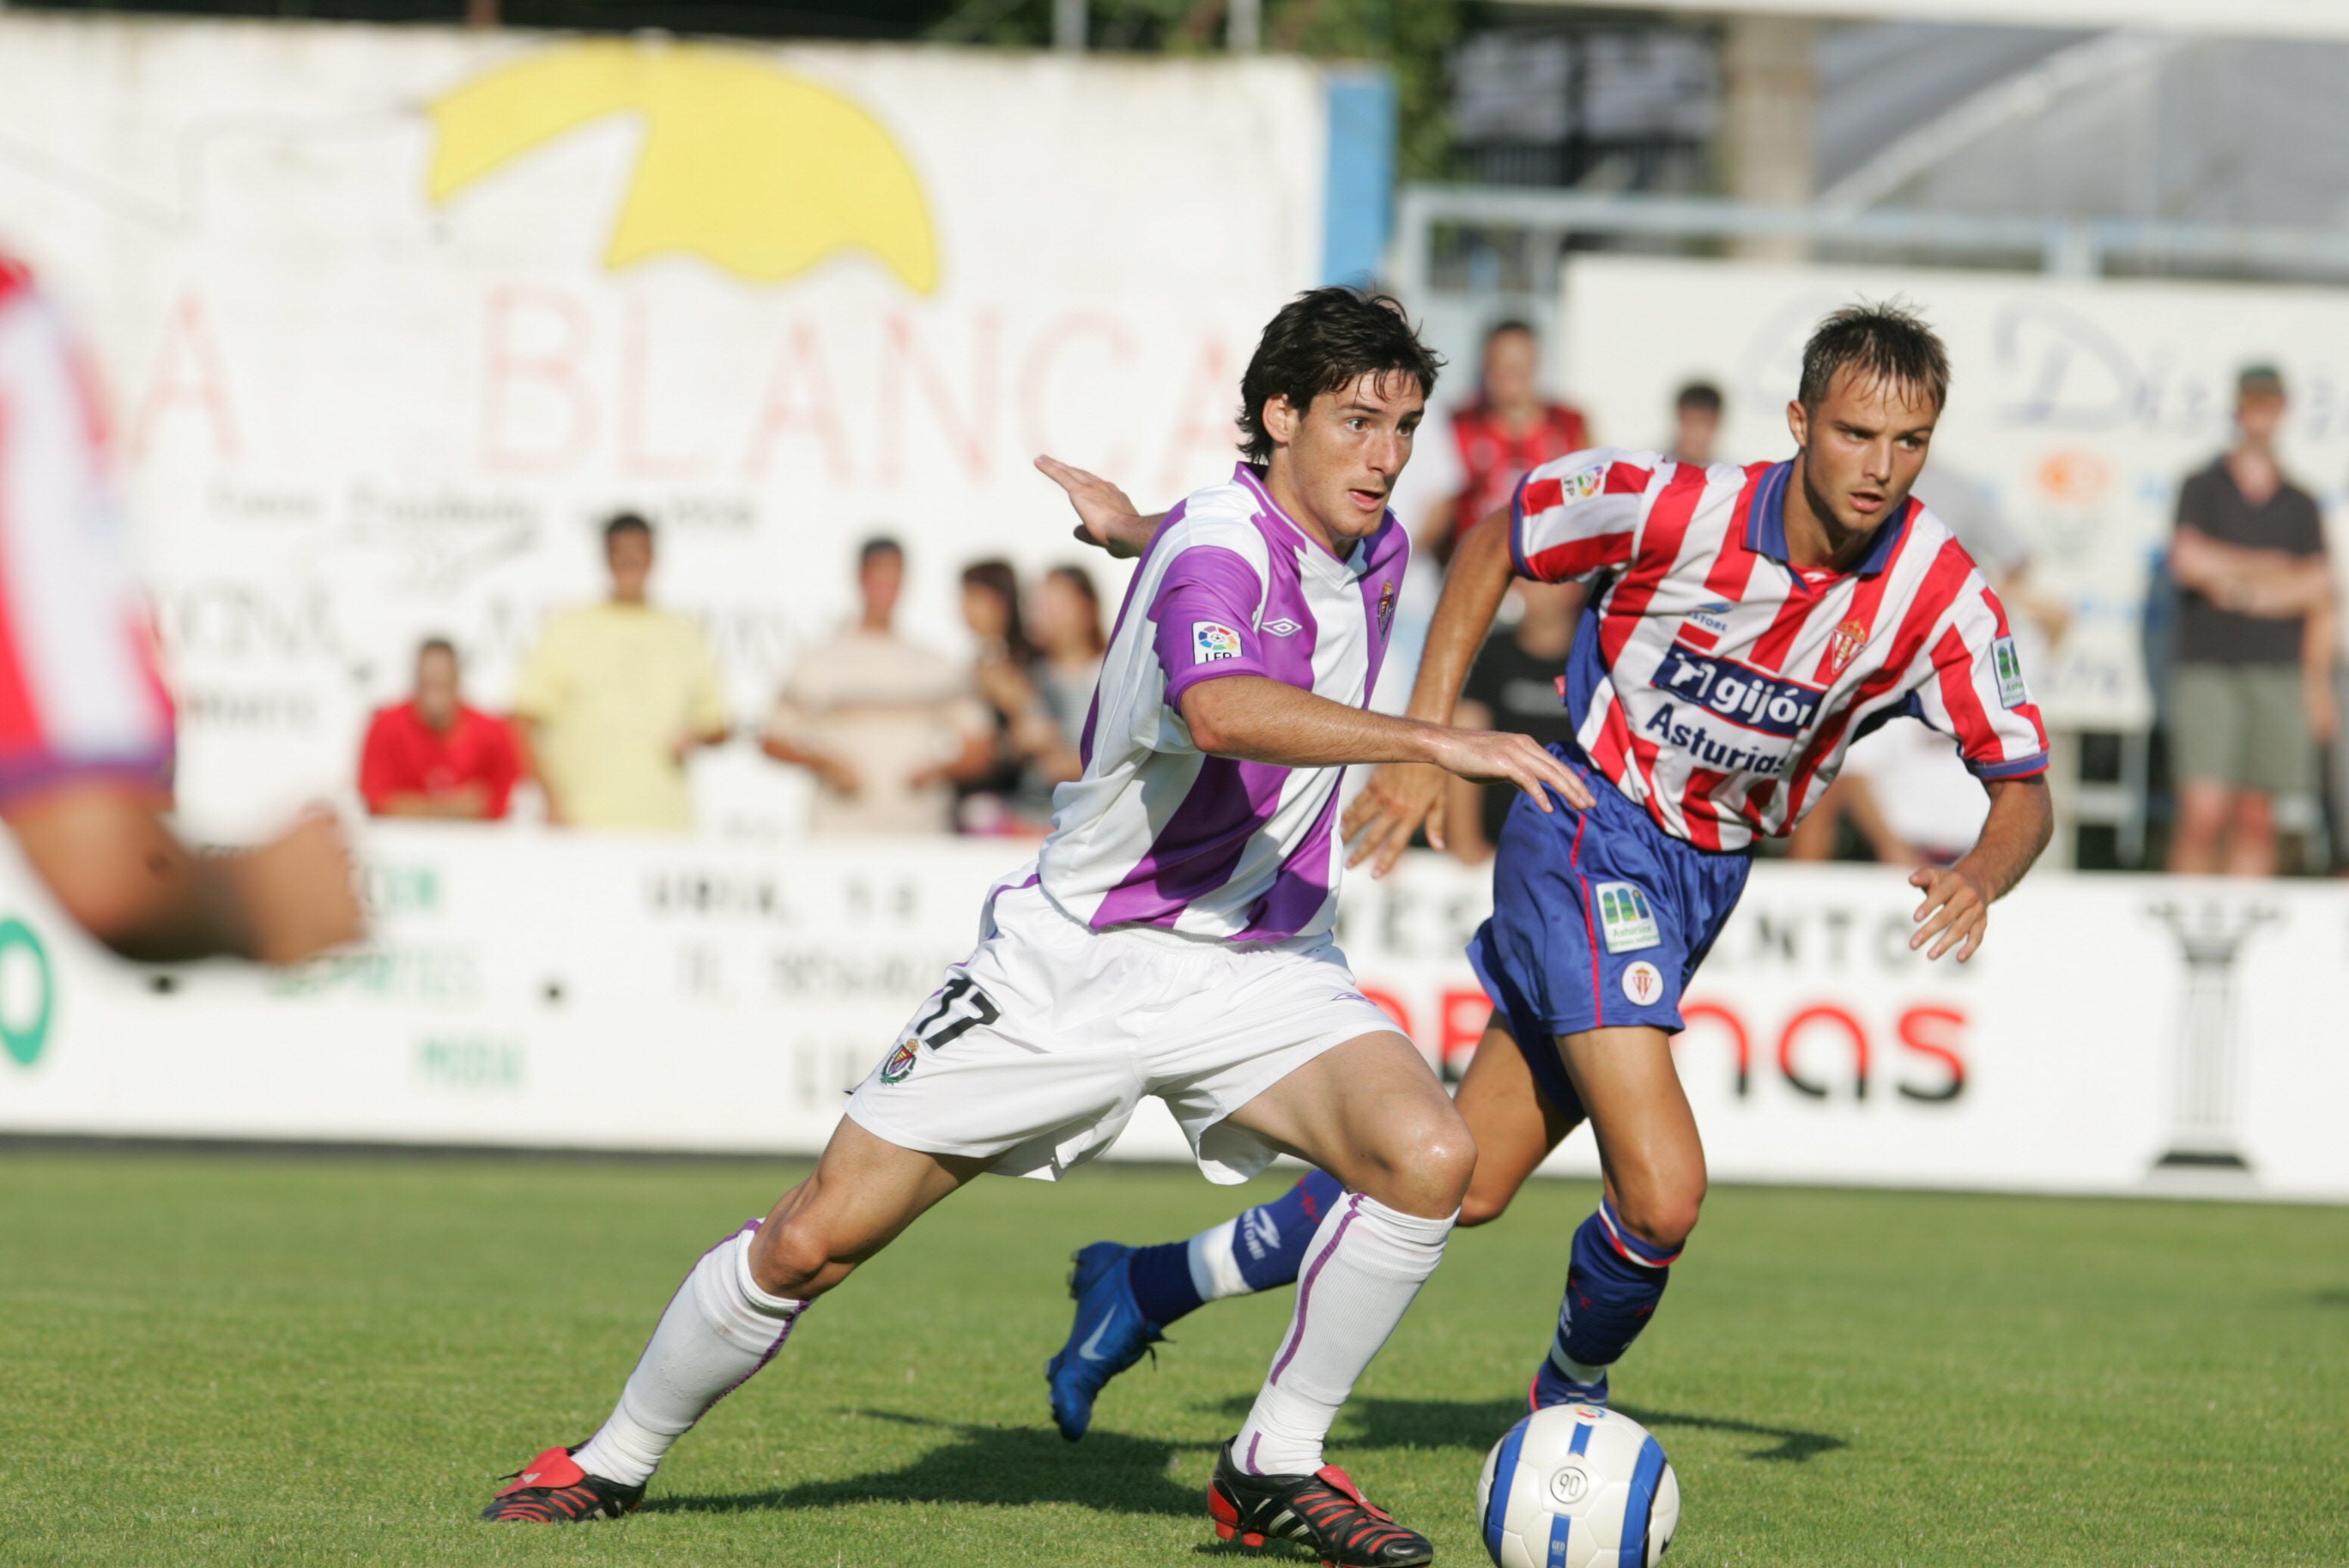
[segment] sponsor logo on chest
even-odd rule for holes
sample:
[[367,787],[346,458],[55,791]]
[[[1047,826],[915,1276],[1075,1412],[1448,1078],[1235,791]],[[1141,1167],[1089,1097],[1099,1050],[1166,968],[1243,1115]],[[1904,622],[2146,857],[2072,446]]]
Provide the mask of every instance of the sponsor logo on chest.
[[1793,738],[1810,727],[1825,694],[1798,683],[1775,678],[1731,661],[1700,654],[1676,645],[1668,650],[1651,682],[1654,686],[1708,713],[1748,729],[1783,738]]

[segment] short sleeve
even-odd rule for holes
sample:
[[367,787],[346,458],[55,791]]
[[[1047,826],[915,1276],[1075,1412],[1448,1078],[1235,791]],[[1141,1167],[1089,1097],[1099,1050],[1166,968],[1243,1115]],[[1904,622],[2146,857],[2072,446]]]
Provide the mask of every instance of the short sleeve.
[[1967,769],[1983,780],[2027,777],[2046,771],[2048,743],[2042,715],[2031,697],[2016,645],[2001,603],[1977,573],[1971,575],[1958,603],[1933,644],[1931,675],[1911,697],[1910,711],[1935,729],[1955,739]]
[[1661,459],[1611,449],[1596,449],[1568,455],[1534,469],[1520,482],[1511,504],[1510,540],[1513,563],[1518,575],[1544,583],[1590,582],[1603,573],[1628,566],[1634,557],[1639,529],[1647,507],[1646,491]]
[[1168,566],[1148,614],[1155,628],[1154,649],[1166,678],[1164,702],[1174,707],[1186,690],[1205,680],[1235,676],[1266,676],[1256,618],[1265,590],[1256,569],[1237,552],[1218,546],[1196,545],[1183,550]]
[[358,772],[358,790],[371,815],[383,815],[391,799],[402,789],[392,751],[389,709],[378,709],[371,719],[363,744]]
[[484,727],[481,782],[487,792],[486,814],[489,819],[502,819],[509,812],[512,792],[520,779],[521,768],[517,747],[512,728],[505,721],[484,714],[480,721]]
[[519,719],[542,722],[553,718],[563,706],[565,685],[564,635],[560,623],[551,623],[543,628],[526,656],[515,682],[510,707]]

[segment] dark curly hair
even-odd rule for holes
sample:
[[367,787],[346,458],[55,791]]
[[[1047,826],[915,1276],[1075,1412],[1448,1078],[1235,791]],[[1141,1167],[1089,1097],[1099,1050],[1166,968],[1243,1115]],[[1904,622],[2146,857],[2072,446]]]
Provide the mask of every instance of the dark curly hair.
[[1275,446],[1263,425],[1263,408],[1272,397],[1282,395],[1301,413],[1316,396],[1347,387],[1365,374],[1402,373],[1417,378],[1423,396],[1432,396],[1443,359],[1422,342],[1399,303],[1386,295],[1351,287],[1330,286],[1305,292],[1286,304],[1267,325],[1242,379],[1241,450],[1251,463],[1268,463]]
[[1946,347],[1931,328],[1901,301],[1852,304],[1832,313],[1821,322],[1804,348],[1798,399],[1806,408],[1816,409],[1828,393],[1837,373],[1849,366],[1864,377],[1928,393],[1937,408],[1945,405],[1951,373]]

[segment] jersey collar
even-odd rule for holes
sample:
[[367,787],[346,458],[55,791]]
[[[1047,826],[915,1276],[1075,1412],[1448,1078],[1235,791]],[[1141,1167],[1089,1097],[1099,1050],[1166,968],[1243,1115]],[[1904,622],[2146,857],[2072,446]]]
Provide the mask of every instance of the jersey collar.
[[[1748,549],[1791,567],[1785,520],[1785,500],[1793,464],[1790,460],[1773,465],[1764,471],[1748,512],[1744,543]],[[1867,556],[1853,569],[1856,575],[1875,577],[1889,563],[1915,507],[1905,502],[1899,513],[1878,526]]]
[[1271,496],[1260,469],[1244,460],[1236,465],[1233,479],[1258,500],[1267,513],[1292,533],[1307,549],[1307,557],[1354,578],[1363,576],[1383,562],[1402,533],[1391,508],[1383,513],[1380,528],[1359,542],[1351,552],[1342,558],[1334,554],[1297,524]]

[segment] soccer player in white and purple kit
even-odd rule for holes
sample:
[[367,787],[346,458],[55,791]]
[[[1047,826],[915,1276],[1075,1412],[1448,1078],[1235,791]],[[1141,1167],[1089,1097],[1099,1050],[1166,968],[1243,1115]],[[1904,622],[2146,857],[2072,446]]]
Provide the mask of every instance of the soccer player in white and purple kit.
[[[1828,316],[1806,347],[1801,388],[1787,410],[1797,455],[1781,463],[1686,465],[1652,453],[1588,450],[1539,467],[1459,545],[1409,709],[1430,722],[1447,717],[1511,577],[1584,583],[1591,597],[1560,686],[1577,736],[1557,755],[1595,782],[1594,801],[1549,814],[1514,808],[1496,849],[1494,912],[1468,954],[1495,1008],[1456,1100],[1479,1150],[1460,1223],[1495,1219],[1538,1162],[1587,1117],[1597,1133],[1606,1181],[1603,1202],[1576,1234],[1558,1326],[1528,1393],[1533,1406],[1608,1399],[1608,1370],[1651,1319],[1705,1194],[1704,1154],[1670,1057],[1682,993],[1736,903],[1758,838],[1788,832],[1833,780],[1849,742],[1893,717],[1911,716],[1952,737],[1992,800],[1980,840],[1953,867],[1920,869],[1913,947],[1968,959],[1984,936],[1988,905],[2018,882],[2047,841],[2046,738],[1997,598],[1947,528],[1910,495],[1947,391],[1948,359],[1930,328],[1897,307],[1855,307]],[[1098,1242],[1080,1253],[1077,1328],[1050,1374],[1055,1418],[1071,1439],[1083,1434],[1098,1391],[1170,1323],[1203,1303],[1295,1280],[1302,1239],[1345,1194],[1341,1174],[1317,1171],[1282,1197],[1189,1239],[1141,1249]],[[1381,769],[1348,815],[1356,854],[1383,872],[1442,803],[1441,777],[1410,766]],[[1098,482],[1078,499],[1098,537],[1133,540],[1147,522],[1115,517],[1116,491]]]
[[1085,735],[1086,774],[1056,793],[1055,825],[1037,861],[988,895],[978,947],[928,998],[854,1096],[812,1177],[697,1264],[659,1322],[611,1418],[585,1445],[543,1451],[484,1513],[489,1519],[555,1522],[626,1513],[676,1438],[780,1349],[801,1313],[937,1202],[982,1171],[1052,1179],[1111,1144],[1146,1094],[1171,1108],[1210,1180],[1238,1182],[1288,1150],[1342,1178],[1348,1191],[1315,1237],[1294,1316],[1247,1421],[1217,1460],[1207,1501],[1218,1534],[1258,1546],[1270,1535],[1302,1540],[1328,1563],[1403,1566],[1430,1561],[1430,1542],[1374,1508],[1321,1450],[1336,1412],[1440,1258],[1475,1157],[1466,1129],[1417,1050],[1360,991],[1330,936],[1343,856],[1335,794],[1346,763],[1404,760],[1518,785],[1539,813],[1591,800],[1575,772],[1526,739],[1367,713],[1409,545],[1385,505],[1434,382],[1436,363],[1392,302],[1336,287],[1300,295],[1269,324],[1242,382],[1247,463],[1175,509],[1144,556],[1122,608]]

